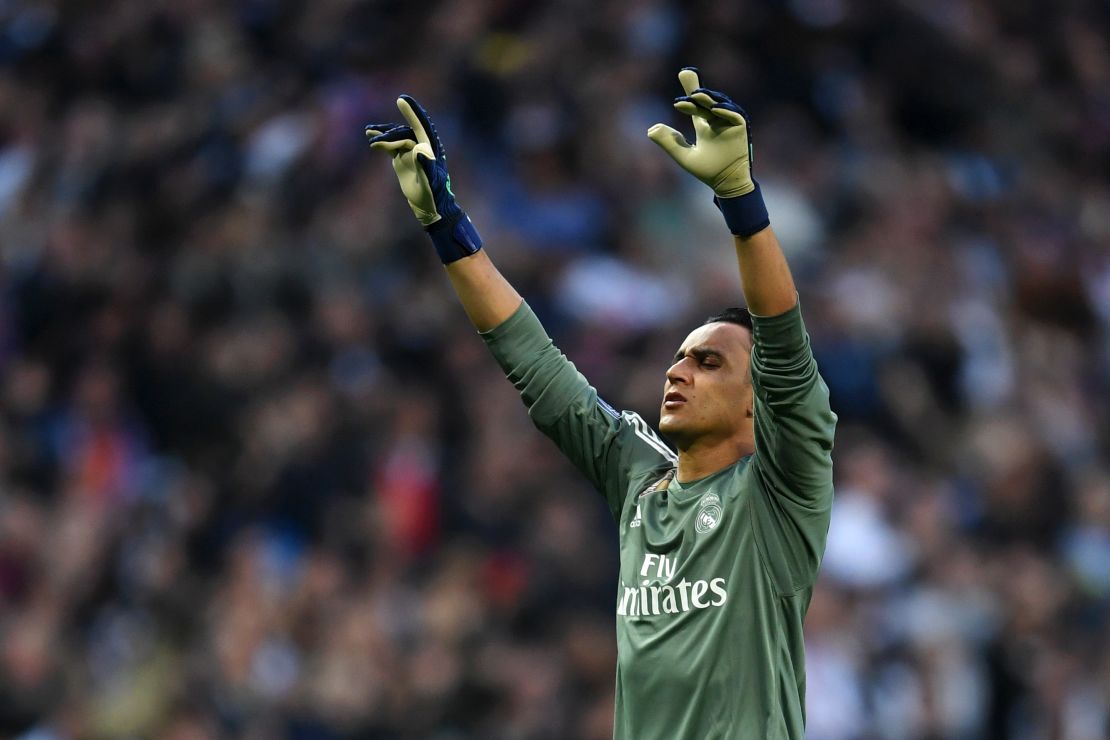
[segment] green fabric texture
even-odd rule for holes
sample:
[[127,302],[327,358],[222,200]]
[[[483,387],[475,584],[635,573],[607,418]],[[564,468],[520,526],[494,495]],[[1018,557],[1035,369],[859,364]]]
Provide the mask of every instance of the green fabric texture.
[[615,602],[617,645],[615,739],[620,740],[704,740],[708,738],[803,738],[805,721],[804,620],[824,548],[833,493],[831,451],[836,418],[830,408],[827,388],[818,374],[798,306],[777,317],[754,317],[755,341],[751,366],[755,395],[756,453],[701,480],[681,484],[673,480],[674,457],[642,419],[628,412],[615,414],[598,400],[596,391],[555,347],[530,309],[524,304],[508,321],[482,336],[523,399],[536,426],[550,437],[606,498],[620,532],[620,575]]

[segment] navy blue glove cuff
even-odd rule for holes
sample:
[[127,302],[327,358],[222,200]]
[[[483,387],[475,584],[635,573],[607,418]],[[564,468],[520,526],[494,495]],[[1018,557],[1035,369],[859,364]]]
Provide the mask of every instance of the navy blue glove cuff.
[[769,215],[758,183],[755,183],[755,189],[751,192],[741,196],[726,198],[714,197],[714,202],[722,213],[730,232],[742,238],[747,238],[770,226]]
[[429,226],[425,227],[443,264],[446,265],[477,252],[482,246],[482,241],[476,229],[466,214],[460,210],[457,214],[448,217],[442,218]]

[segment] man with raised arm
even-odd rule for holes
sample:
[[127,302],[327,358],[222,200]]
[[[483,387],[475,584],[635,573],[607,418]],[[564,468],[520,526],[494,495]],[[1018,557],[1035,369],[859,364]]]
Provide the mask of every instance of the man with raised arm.
[[733,237],[748,309],[729,309],[690,332],[666,372],[658,428],[677,450],[676,455],[638,414],[614,411],[554,345],[529,307],[491,262],[473,225],[454,200],[442,145],[425,111],[408,95],[397,100],[406,124],[373,124],[365,130],[373,148],[390,153],[406,199],[430,236],[467,315],[520,394],[536,427],[548,435],[604,496],[620,532],[620,576],[615,603],[618,651],[614,737],[620,740],[673,740],[803,738],[805,722],[804,620],[825,544],[833,493],[831,453],[835,421],[803,324],[793,280],[751,170],[752,154],[746,116],[726,95],[701,87],[696,68],[684,68],[678,75],[685,94],[675,100],[675,109],[692,117],[697,141],[692,145],[676,130],[657,123],[647,133],[678,164],[710,187]]

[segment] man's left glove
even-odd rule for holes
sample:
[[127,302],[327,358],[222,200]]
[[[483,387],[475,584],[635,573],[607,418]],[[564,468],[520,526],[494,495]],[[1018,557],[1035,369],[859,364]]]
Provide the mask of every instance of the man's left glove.
[[403,95],[397,99],[397,105],[407,124],[369,124],[364,130],[372,148],[389,152],[403,192],[412,210],[431,238],[441,260],[445,265],[477,252],[482,246],[481,238],[469,218],[456,202],[447,169],[445,152],[434,125],[424,110],[411,96]]
[[715,196],[714,201],[720,209],[731,232],[743,238],[749,237],[769,226],[770,221],[758,184],[752,176],[753,155],[750,132],[746,113],[725,94],[701,86],[697,68],[685,67],[677,75],[686,95],[675,99],[674,109],[692,117],[696,138],[692,146],[679,131],[661,123],[653,125],[647,135],[683,168],[713,189]]

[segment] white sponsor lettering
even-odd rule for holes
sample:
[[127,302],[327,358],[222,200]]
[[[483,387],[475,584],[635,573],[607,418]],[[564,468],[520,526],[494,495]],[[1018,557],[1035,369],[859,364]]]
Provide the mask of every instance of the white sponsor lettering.
[[637,603],[637,598],[638,590],[634,588],[624,587],[624,592],[623,597],[617,611],[618,615],[638,616]]
[[727,600],[727,593],[725,589],[725,579],[720,577],[710,580],[710,587],[713,592],[720,597],[720,602],[711,602],[711,606],[722,606]]
[[726,578],[718,577],[710,580],[700,579],[690,580],[683,578],[676,584],[669,583],[679,569],[676,559],[663,554],[646,553],[643,558],[639,574],[643,580],[640,586],[621,584],[617,610],[619,616],[635,617],[685,613],[690,611],[723,606],[727,601]]
[[691,600],[694,607],[700,609],[705,608],[709,605],[701,601],[701,599],[705,594],[708,589],[708,583],[702,579],[694,582],[691,593]]
[[643,563],[640,572],[641,577],[648,578],[654,570],[655,577],[665,582],[669,582],[673,576],[677,566],[676,562],[665,555],[657,555],[649,553],[645,555]]
[[675,593],[673,587],[669,586],[664,586],[663,611],[668,614],[678,613],[678,609],[675,602]]

